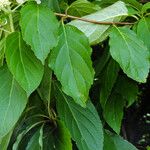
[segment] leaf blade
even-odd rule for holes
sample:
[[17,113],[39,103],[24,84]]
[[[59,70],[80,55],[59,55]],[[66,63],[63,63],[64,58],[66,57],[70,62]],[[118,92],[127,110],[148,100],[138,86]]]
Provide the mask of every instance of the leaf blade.
[[54,48],[52,52],[49,59],[49,67],[53,69],[59,81],[61,82],[63,90],[66,94],[72,97],[79,104],[83,106],[85,106],[85,102],[87,101],[90,87],[93,82],[94,75],[94,71],[92,67],[92,62],[90,57],[91,53],[91,49],[89,45],[88,41],[84,34],[74,27],[72,26],[64,26],[64,24],[60,30],[59,42],[55,49]]
[[[52,11],[49,9],[41,5],[39,5],[29,4],[22,8],[21,13],[21,17],[20,24],[23,37],[23,38],[32,48],[37,58],[44,64],[44,62],[50,51],[57,43],[57,39],[58,25],[59,25],[57,20]],[[43,29],[44,27],[44,31]]]
[[34,55],[30,48],[26,46],[25,42],[23,41],[19,32],[14,32],[7,37],[6,42],[6,60],[9,68],[11,72],[14,76],[15,78],[22,87],[27,92],[28,96],[37,88],[40,83],[40,82],[42,79],[44,68],[40,62]]
[[[90,45],[94,45],[105,40],[108,35],[108,30],[110,27],[110,25],[99,25],[87,22],[84,22],[79,20],[75,20],[68,23],[76,27],[84,33],[89,39]],[[127,15],[128,10],[127,9],[124,3],[120,1],[118,1],[112,5],[94,13],[83,17],[84,18],[99,21],[109,21],[111,22],[116,21],[120,21],[120,17],[123,16]]]
[[[132,78],[132,79],[142,83],[146,82],[146,79],[148,75],[149,71],[150,62],[149,61],[149,53],[146,46],[144,45],[143,41],[140,40],[134,32],[127,28],[116,27],[114,28],[113,28],[111,33],[110,35],[110,39],[109,43],[110,47],[110,52],[113,59],[117,61],[122,69],[123,69],[124,73],[126,73],[128,77]],[[119,42],[121,44],[116,44]]]
[[59,87],[58,86],[56,98],[57,98],[57,108],[59,116],[66,126],[70,131],[72,137],[75,142],[76,140],[77,145],[80,150],[102,150],[103,148],[103,134],[101,122],[95,109],[91,102],[88,102],[86,109],[78,105],[71,99],[63,93]]
[[7,134],[13,127],[18,120],[26,105],[27,101],[27,96],[25,92],[19,85],[15,80],[5,65],[4,67],[1,67],[0,72],[0,86],[1,84],[0,91],[0,106],[2,106],[4,107],[1,107],[1,111],[0,120],[1,124],[0,125],[0,138],[1,138]]

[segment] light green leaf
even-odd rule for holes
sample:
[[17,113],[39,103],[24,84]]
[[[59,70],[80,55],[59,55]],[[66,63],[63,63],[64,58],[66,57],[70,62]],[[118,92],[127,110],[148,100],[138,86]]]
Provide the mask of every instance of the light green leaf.
[[49,67],[51,67],[56,75],[59,81],[61,82],[63,90],[66,94],[70,96],[74,99],[76,103],[81,104],[79,105],[84,106],[87,104],[85,104],[88,98],[90,88],[92,83],[93,83],[94,73],[92,66],[92,62],[90,57],[91,55],[91,49],[89,45],[88,41],[84,34],[76,28],[72,26],[66,25],[67,26],[63,25],[60,29],[59,42],[57,46],[53,50],[51,53],[49,60]]
[[150,2],[147,2],[147,3],[143,5],[141,12],[144,14],[145,13],[149,10],[150,10]]
[[57,45],[57,40],[58,22],[52,11],[46,7],[45,7],[41,5],[29,4],[24,6],[21,11],[21,19],[20,24],[23,36],[23,38],[31,47],[35,54],[38,59],[40,59],[43,64],[51,49]]
[[27,97],[25,92],[19,85],[15,80],[11,74],[8,70],[6,66],[5,64],[5,66],[0,68],[0,105],[1,106],[0,113],[0,139],[9,133],[10,131],[18,120],[26,105],[27,101]]
[[149,72],[150,63],[149,58],[150,54],[143,42],[144,41],[141,41],[135,33],[128,28],[122,27],[114,27],[110,35],[110,39],[109,43],[110,47],[110,51],[111,55],[115,61],[116,60],[119,64],[120,66],[127,75],[129,77],[136,81],[144,83],[145,82]]
[[91,102],[88,102],[86,108],[84,108],[75,103],[72,99],[64,94],[59,87],[56,89],[57,95],[56,94],[57,102],[57,109],[60,119],[64,122],[66,126],[69,130],[71,134],[72,138],[76,143],[78,148],[81,150],[103,150],[103,136],[102,125],[97,112]]
[[103,108],[104,108],[108,98],[111,93],[112,87],[113,89],[114,83],[115,83],[118,76],[118,73],[120,68],[118,64],[119,63],[117,63],[112,59],[111,58],[109,62],[108,63],[108,64],[103,72],[103,74],[101,80],[101,85],[100,98],[100,102]]
[[150,34],[150,18],[145,18],[143,17],[139,22],[137,26],[137,34],[140,38],[142,41],[143,39],[143,41],[148,48],[148,49],[150,53],[150,44],[149,40]]
[[28,47],[22,39],[21,34],[18,32],[14,32],[7,37],[6,42],[6,58],[8,66],[11,72],[14,76],[15,78],[22,87],[27,92],[28,96],[37,88],[40,83],[41,82],[44,70],[42,69],[44,68],[41,63],[34,55],[30,48],[31,47]]
[[[84,33],[89,39],[90,44],[93,45],[98,43],[102,41],[108,36],[108,32],[107,32],[110,27],[110,25],[100,25],[91,23],[78,20],[73,20],[75,21],[71,21],[70,24],[76,27]],[[83,17],[84,18],[97,21],[107,21],[105,22],[109,21],[111,22],[116,21],[120,21],[121,17],[127,15],[128,10],[127,9],[124,3],[120,1],[118,1],[112,5],[94,13]]]
[[67,14],[81,17],[95,12],[96,11],[100,10],[100,7],[99,6],[92,3],[86,0],[78,0],[74,2],[67,8]]
[[110,148],[111,146],[111,150],[137,150],[137,148],[133,145],[127,141],[125,140],[121,137],[117,135],[113,134],[112,134],[109,132],[105,132],[104,137],[104,149],[102,150],[110,150]]

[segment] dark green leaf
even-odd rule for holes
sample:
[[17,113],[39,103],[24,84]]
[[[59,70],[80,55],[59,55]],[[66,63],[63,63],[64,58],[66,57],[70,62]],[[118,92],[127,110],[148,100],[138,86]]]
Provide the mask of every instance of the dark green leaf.
[[43,78],[40,85],[38,89],[39,94],[42,100],[46,102],[47,104],[49,102],[50,103],[51,88],[52,76],[52,70],[50,70],[50,69],[46,64],[45,69],[44,73]]
[[149,72],[150,63],[149,58],[149,54],[150,54],[143,42],[144,41],[141,41],[135,33],[128,28],[120,27],[114,27],[110,35],[110,42],[109,40],[110,48],[110,52],[113,58],[114,59],[118,62],[120,66],[127,75],[129,77],[139,82],[145,82]]
[[55,130],[48,125],[46,125],[43,129],[43,150],[72,150],[72,147],[71,138],[70,134],[68,130],[65,126],[61,121],[57,121],[57,129],[55,126]]
[[82,150],[103,150],[103,134],[101,122],[97,113],[97,112],[91,102],[89,102],[88,101],[86,109],[78,105],[69,97],[64,94],[59,87],[56,89],[57,95],[56,94],[57,102],[57,109],[60,119],[64,122],[66,126],[69,130],[71,134],[72,138],[76,143],[79,149]]
[[72,150],[72,147],[71,138],[70,134],[68,130],[63,123],[64,122],[58,121],[57,122],[57,129],[55,134],[54,132],[55,136],[54,134],[55,140],[55,146],[57,150]]
[[113,89],[111,94],[107,100],[107,101],[103,107],[103,111],[104,117],[106,120],[106,121],[115,132],[118,133],[120,132],[121,124],[123,116],[123,111],[126,104],[127,102],[127,107],[128,107],[135,102],[136,99],[137,101],[138,92],[138,88],[137,83],[133,81],[125,76],[118,76],[118,78]]
[[137,150],[137,148],[130,143],[119,136],[114,134],[112,134],[109,132],[105,132],[104,137],[104,150],[110,150],[110,146],[111,148],[111,150]]
[[101,57],[96,61],[95,62],[95,76],[98,77],[102,71],[105,67],[105,66],[108,62],[110,58],[110,54],[108,50],[106,49]]
[[110,97],[107,101],[107,102],[104,107],[103,111],[104,117],[106,121],[109,125],[115,132],[119,134],[120,132],[121,124],[123,116],[123,110],[125,103],[124,98],[123,100],[121,95],[114,92],[110,95]]
[[6,42],[6,58],[8,66],[11,72],[14,76],[15,78],[27,93],[28,95],[28,96],[37,88],[40,83],[41,82],[44,70],[43,70],[44,68],[41,63],[34,55],[29,46],[28,48],[25,43],[22,39],[21,34],[18,32],[14,32],[7,37]]
[[115,89],[116,93],[120,94],[125,101],[126,99],[127,105],[128,108],[130,106],[137,100],[138,96],[138,86],[136,82],[130,79],[125,76],[119,76],[119,78],[118,78],[114,91]]
[[19,85],[15,80],[5,65],[5,66],[0,68],[0,105],[1,106],[0,113],[0,139],[4,136],[8,134],[18,120],[26,105],[27,101],[27,96],[25,92]]
[[57,20],[52,11],[46,7],[39,5],[30,4],[28,5],[24,5],[26,6],[22,8],[21,13],[21,19],[20,24],[23,36],[23,38],[32,48],[37,58],[40,59],[43,64],[51,49],[56,46],[57,42],[57,37],[58,25],[59,25]]
[[72,97],[75,101],[77,103],[83,106],[87,105],[85,104],[88,98],[89,90],[93,81],[94,76],[94,72],[92,66],[92,62],[90,57],[91,55],[91,49],[89,45],[88,41],[84,34],[81,32],[76,28],[72,26],[66,25],[68,26],[62,25],[61,30],[60,28],[59,42],[56,48],[54,48],[50,56],[49,61],[49,67],[51,67],[56,75],[59,81],[61,82],[63,90],[66,94]]
[[119,63],[117,63],[112,59],[110,59],[110,60],[104,71],[102,75],[101,82],[101,86],[100,97],[100,101],[103,108],[104,108],[108,98],[111,93],[112,87],[113,89],[114,83],[115,83],[118,76],[118,73],[120,68],[118,64]]
[[36,131],[30,140],[26,148],[26,150],[41,150],[42,148],[39,142],[40,134],[40,129]]

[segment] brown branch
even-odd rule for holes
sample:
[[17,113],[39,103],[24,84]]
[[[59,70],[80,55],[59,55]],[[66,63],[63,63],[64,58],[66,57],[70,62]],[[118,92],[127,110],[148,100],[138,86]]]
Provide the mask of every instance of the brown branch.
[[68,18],[80,20],[85,22],[94,23],[92,24],[106,25],[132,25],[135,23],[125,22],[112,22],[98,21],[93,20],[89,19],[83,18],[78,17],[65,14],[57,13],[54,14],[57,16]]

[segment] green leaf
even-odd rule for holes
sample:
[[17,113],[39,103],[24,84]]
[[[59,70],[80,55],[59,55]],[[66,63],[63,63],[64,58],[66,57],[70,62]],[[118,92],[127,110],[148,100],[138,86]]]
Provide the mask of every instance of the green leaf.
[[148,49],[150,53],[150,44],[149,40],[150,34],[150,18],[145,18],[143,17],[139,22],[137,26],[137,34],[140,38],[142,41],[143,39],[143,41],[148,48]]
[[123,110],[125,103],[124,98],[123,100],[121,95],[114,92],[113,92],[110,96],[105,105],[103,110],[103,114],[106,121],[113,130],[118,134],[120,133],[121,124],[123,116]]
[[146,82],[146,79],[148,75],[149,71],[150,64],[149,59],[149,54],[150,54],[143,42],[144,41],[141,41],[135,33],[128,28],[122,27],[114,27],[110,35],[110,39],[109,43],[110,47],[110,52],[113,59],[117,61],[122,69],[123,69],[124,73],[126,73],[128,77],[132,78],[132,79],[142,83]]
[[51,67],[56,75],[59,81],[61,82],[63,90],[66,94],[70,96],[74,99],[76,103],[81,104],[79,105],[84,106],[87,104],[85,104],[88,98],[89,90],[93,81],[94,76],[94,72],[92,66],[92,62],[90,57],[91,55],[91,49],[89,45],[88,41],[84,34],[81,32],[76,28],[72,26],[66,25],[67,26],[63,25],[60,29],[59,42],[57,46],[53,50],[51,53],[49,60],[49,67]]
[[110,146],[111,148],[111,150],[137,150],[137,148],[127,141],[125,140],[121,137],[117,135],[113,134],[112,134],[109,132],[105,132],[104,137],[104,150],[110,150]]
[[74,2],[67,8],[67,14],[80,17],[93,13],[96,11],[100,10],[100,7],[99,6],[92,3],[86,0],[78,0]]
[[44,73],[43,78],[40,85],[38,89],[39,94],[42,100],[47,103],[49,102],[50,103],[51,92],[51,88],[52,76],[52,71],[46,64]]
[[110,58],[111,57],[109,52],[107,48],[103,53],[101,57],[97,60],[95,62],[95,77],[98,77],[101,73],[103,69],[104,69],[106,64],[107,64]]
[[138,88],[137,83],[133,81],[125,76],[123,76],[119,75],[117,80],[110,95],[105,104],[106,105],[102,105],[103,107],[103,111],[104,117],[106,121],[114,131],[119,134],[122,120],[123,116],[124,106],[125,108],[127,102],[127,107],[128,107],[135,102],[136,99],[137,101],[138,92]]
[[43,64],[51,49],[57,45],[57,39],[58,25],[59,25],[57,20],[52,11],[46,7],[42,6],[43,5],[27,4],[29,5],[25,5],[21,10],[21,17],[20,24],[23,36],[23,38],[31,47],[35,54],[38,59],[40,59]]
[[57,127],[58,125],[57,130],[54,136],[55,138],[55,146],[57,150],[72,150],[71,136],[69,131],[68,130],[65,126],[63,122],[59,121],[57,121]]
[[[89,39],[90,44],[93,45],[103,41],[108,35],[108,29],[112,26],[108,25],[103,25],[95,24],[78,20],[73,20],[75,21],[71,21],[70,24],[76,27],[84,33]],[[83,18],[98,21],[103,21],[105,22],[110,21],[108,22],[120,21],[121,17],[127,15],[128,10],[127,9],[124,3],[120,1],[117,2],[110,6],[94,13],[83,17]]]
[[125,99],[127,103],[127,107],[131,106],[137,99],[138,97],[138,86],[136,82],[130,79],[125,76],[119,76],[117,80],[117,82],[115,88],[116,93],[120,94],[121,96],[122,94],[122,99]]
[[0,149],[5,150],[7,150],[10,140],[10,139],[12,135],[12,131],[10,131],[7,135],[2,138],[2,141],[0,141]]
[[147,2],[147,3],[143,5],[141,12],[144,14],[145,13],[149,10],[150,10],[150,2]]
[[46,6],[52,10],[56,12],[60,12],[59,0],[41,0],[41,4],[45,5]]
[[4,37],[1,41],[0,39],[0,59],[3,57],[4,53],[4,47],[5,43],[5,39]]
[[28,96],[37,88],[40,83],[41,82],[44,70],[42,69],[44,68],[41,63],[34,55],[30,48],[31,47],[28,47],[22,39],[21,34],[18,32],[14,32],[7,37],[6,42],[6,58],[8,66],[11,72],[14,76],[15,78],[25,91],[27,92]]
[[[141,10],[142,6],[142,4],[136,0],[121,0],[128,5],[127,6],[129,5],[130,6],[131,6],[139,11]],[[107,5],[114,4],[112,3],[119,1],[117,0],[101,0],[100,5],[101,6],[102,6],[105,5],[103,6]]]
[[68,130],[65,126],[63,122],[59,121],[57,121],[57,129],[56,126],[54,131],[54,128],[53,128],[48,125],[46,125],[43,129],[43,150],[72,150],[72,147],[71,138],[70,134]]
[[118,64],[119,63],[116,63],[113,59],[110,59],[109,63],[108,61],[108,64],[103,72],[103,74],[101,80],[101,86],[100,97],[100,101],[103,108],[104,108],[108,98],[111,93],[112,87],[113,89],[114,83],[115,83],[118,76],[118,73],[120,68]]
[[82,150],[103,150],[103,134],[101,122],[99,118],[98,113],[90,101],[89,103],[88,101],[86,109],[78,105],[69,97],[64,94],[58,86],[56,90],[57,94],[56,96],[57,100],[57,109],[60,119],[64,122],[66,126],[69,130],[71,134],[72,138],[76,143],[79,149]]
[[26,148],[26,150],[41,150],[41,147],[39,142],[40,134],[40,129],[36,131],[30,140]]
[[5,65],[4,67],[1,67],[0,72],[0,96],[0,107],[1,105],[0,114],[0,139],[9,133],[10,131],[18,120],[26,105],[27,101],[27,97],[25,92],[19,85],[15,80]]

